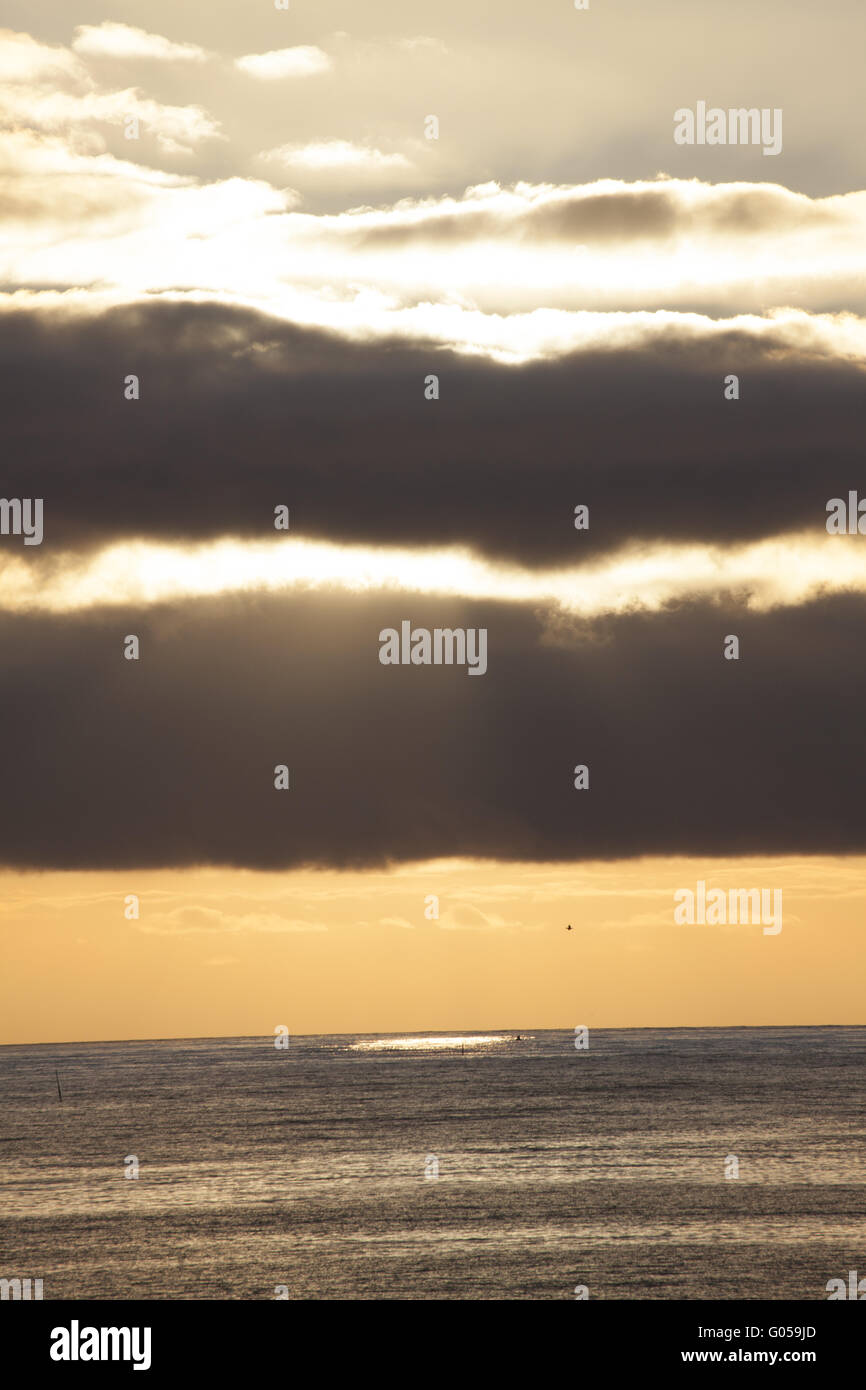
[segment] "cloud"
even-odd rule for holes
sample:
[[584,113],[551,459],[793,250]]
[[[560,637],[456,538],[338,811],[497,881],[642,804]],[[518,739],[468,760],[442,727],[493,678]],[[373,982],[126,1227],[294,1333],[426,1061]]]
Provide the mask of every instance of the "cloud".
[[122,126],[129,117],[137,117],[144,128],[143,135],[152,135],[166,152],[188,151],[199,141],[221,137],[218,126],[204,110],[196,105],[178,106],[165,105],[142,95],[138,89],[132,88],[119,91],[74,93],[23,86],[9,86],[0,95],[0,115],[4,121],[26,123],[33,128],[49,132],[64,132],[71,123]]
[[403,37],[369,38],[360,37],[343,30],[334,31],[333,38],[341,41],[350,43],[353,56],[360,55],[370,64],[393,51],[426,54],[436,58],[450,51],[441,39],[423,35]]
[[204,62],[207,57],[206,51],[197,45],[188,43],[178,43],[161,36],[121,23],[106,21],[98,25],[80,25],[76,27],[72,47],[75,52],[89,58],[138,59],[170,62]]
[[569,614],[591,617],[643,608],[655,612],[678,600],[702,597],[723,607],[733,596],[754,611],[800,604],[820,594],[866,591],[866,554],[857,537],[841,539],[813,526],[812,531],[739,546],[657,543],[638,547],[627,540],[608,558],[557,569],[529,568],[489,561],[466,550],[346,545],[281,536],[280,541],[219,541],[204,545],[131,543],[110,545],[82,561],[62,554],[37,565],[23,552],[0,555],[0,608],[10,611],[65,612],[105,603],[122,608],[231,592],[388,591],[405,596],[418,593],[536,603]]
[[173,936],[213,932],[233,934],[244,933],[273,933],[316,932],[328,930],[324,925],[303,919],[288,918],[273,914],[249,913],[241,915],[234,915],[215,909],[198,906],[184,906],[165,913],[147,914],[136,922],[136,929],[146,934]]
[[[825,535],[826,502],[857,486],[862,473],[863,360],[848,351],[845,324],[822,339],[810,322],[761,323],[756,332],[710,323],[699,333],[670,320],[633,342],[609,343],[518,367],[462,356],[432,344],[397,338],[362,343],[216,303],[160,302],[83,314],[60,295],[38,309],[27,295],[1,302],[0,367],[6,388],[3,496],[45,498],[45,540],[25,554],[18,539],[3,537],[0,553],[36,567],[69,563],[62,555],[140,538],[170,542],[230,536],[275,543],[274,506],[289,506],[292,538],[355,546],[464,548],[492,560],[539,570],[586,569],[588,607],[618,578],[601,568],[618,552],[642,547],[619,576],[630,587],[663,594],[673,567],[657,549],[700,543],[715,553],[689,557],[686,570],[700,587],[712,584],[714,564],[722,587],[752,578],[766,588],[773,554],[716,560],[717,552],[801,532],[837,549],[841,571],[853,576],[850,539]],[[239,214],[244,187],[213,206],[212,222]],[[125,401],[122,383],[128,371],[140,376],[141,400]],[[730,371],[740,375],[741,399],[724,400],[723,380]],[[425,400],[424,382],[431,371],[440,375],[440,400]],[[590,529],[575,531],[574,507],[589,506]],[[467,586],[487,578],[468,570]]]
[[[297,192],[270,190],[277,208],[263,208],[259,217],[211,229],[206,215],[215,181],[199,180],[196,254],[176,232],[173,199],[154,193],[136,225],[96,239],[88,228],[64,222],[62,204],[43,216],[65,233],[35,245],[6,223],[4,281],[16,285],[115,287],[126,298],[183,288],[259,307],[284,318],[357,334],[414,333],[472,351],[520,361],[567,350],[594,338],[615,339],[658,331],[665,314],[747,324],[805,313],[838,319],[842,310],[866,313],[866,192],[814,200],[775,185],[709,185],[693,181],[659,180],[630,185],[608,180],[581,187],[492,183],[468,189],[460,198],[403,199],[327,215],[304,211]],[[9,83],[0,100],[8,124],[65,137],[83,158],[82,133],[120,124],[137,114],[145,141],[152,135],[167,153],[223,137],[217,121],[200,107],[156,104],[134,89],[110,92],[95,89],[85,74],[75,90]],[[263,152],[250,165],[277,185],[288,177],[305,192],[330,188],[345,197],[393,197],[393,187],[414,179],[428,154],[420,140],[391,151],[344,139],[295,140]],[[121,138],[123,159],[136,150]],[[19,177],[28,177],[27,161],[20,160]],[[121,180],[112,191],[124,197]]]
[[54,246],[59,238],[86,232],[89,237],[132,232],[162,189],[192,189],[193,181],[187,176],[170,173],[120,159],[104,151],[101,137],[91,132],[77,132],[74,145],[66,136],[19,131],[6,133],[0,141],[0,191],[6,235],[6,255],[14,258],[16,241],[27,242],[32,252]]
[[0,264],[14,278],[21,249],[26,245],[34,259],[51,258],[60,239],[77,245],[70,258],[86,279],[88,265],[95,268],[99,247],[112,239],[131,277],[157,231],[187,257],[208,253],[201,243],[221,236],[229,226],[241,237],[243,228],[286,207],[289,197],[261,181],[230,179],[201,186],[190,175],[170,173],[106,153],[97,134],[79,135],[75,148],[62,136],[17,132],[0,140],[0,190],[6,221]]
[[509,923],[497,914],[487,913],[467,902],[458,902],[453,906],[447,907],[441,914],[438,925],[446,930],[480,930],[484,931],[497,930],[510,926],[520,926],[519,922]]
[[380,210],[359,210],[353,221],[368,243],[392,247],[402,244],[454,247],[464,243],[508,239],[524,244],[597,242],[609,248],[619,242],[643,241],[664,244],[674,241],[781,234],[788,238],[811,230],[820,234],[835,229],[855,237],[866,216],[866,193],[853,193],[815,200],[778,185],[751,183],[713,184],[665,178],[628,184],[620,180],[602,180],[576,187],[521,182],[509,188],[494,182],[470,187],[461,198],[404,199],[385,216]]
[[398,47],[407,51],[430,51],[439,54],[447,53],[447,47],[442,41],[436,38],[427,36],[419,36],[415,37],[401,38],[394,41]]
[[104,90],[99,87],[75,53],[38,44],[25,35],[0,30],[0,75],[6,74],[0,97],[0,125],[12,128],[13,135],[23,130],[60,135],[73,144],[90,125],[122,126],[129,117],[137,117],[144,128],[143,135],[154,137],[160,149],[167,153],[189,153],[199,141],[221,137],[218,124],[196,104],[177,106],[164,104],[142,94],[138,88]]
[[[7,733],[3,772],[10,791],[0,810],[2,862],[29,868],[177,867],[209,863],[275,870],[306,864],[357,868],[451,856],[563,862],[655,854],[856,853],[866,848],[863,628],[866,599],[844,595],[772,614],[694,603],[653,614],[622,614],[552,632],[532,606],[369,594],[206,600],[124,615],[0,616],[0,722]],[[379,630],[407,616],[418,626],[486,626],[490,669],[475,681],[453,667],[382,667],[377,660]],[[140,924],[163,931],[311,930],[316,915],[191,907]],[[123,660],[123,636],[134,630],[141,639],[141,661]],[[583,761],[590,767],[590,790],[573,790],[573,767]],[[291,791],[274,790],[275,764],[291,767]],[[724,636],[740,637],[740,661],[723,660]],[[388,902],[384,915],[409,918],[404,907]]]
[[246,75],[262,80],[271,81],[289,77],[304,77],[318,75],[331,69],[332,63],[327,53],[315,46],[303,45],[257,54],[250,54],[235,59],[235,66]]
[[49,83],[67,80],[80,81],[88,79],[86,70],[75,55],[65,48],[41,43],[28,34],[0,28],[0,81],[6,83],[25,84],[37,82]]
[[288,144],[263,152],[261,158],[267,162],[278,163],[289,169],[301,169],[312,171],[344,170],[380,172],[406,169],[410,167],[410,161],[400,153],[386,153],[374,148],[356,145],[344,140],[332,139],[303,145]]

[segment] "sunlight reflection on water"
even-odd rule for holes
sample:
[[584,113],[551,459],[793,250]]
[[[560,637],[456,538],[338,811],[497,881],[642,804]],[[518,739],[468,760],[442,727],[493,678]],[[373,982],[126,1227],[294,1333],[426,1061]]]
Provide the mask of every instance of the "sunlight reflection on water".
[[421,1036],[409,1036],[401,1038],[390,1037],[351,1044],[349,1050],[370,1051],[393,1050],[437,1050],[505,1044],[528,1039],[511,1035],[460,1035],[450,1036],[432,1035],[427,1037]]

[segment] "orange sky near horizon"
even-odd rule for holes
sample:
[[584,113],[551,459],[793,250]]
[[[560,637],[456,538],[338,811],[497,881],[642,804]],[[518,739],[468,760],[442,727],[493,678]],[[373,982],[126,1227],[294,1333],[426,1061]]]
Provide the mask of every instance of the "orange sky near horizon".
[[[754,858],[742,859],[648,858],[610,863],[544,864],[439,861],[368,872],[299,871],[267,873],[230,869],[54,873],[1,873],[0,904],[5,969],[0,989],[0,1043],[13,1044],[122,1039],[271,1035],[281,1023],[294,1035],[551,1028],[854,1025],[863,1023],[862,924],[866,882],[863,858]],[[783,931],[765,935],[760,925],[675,925],[674,891],[695,887],[700,878],[710,887],[783,889]],[[138,894],[140,918],[127,920],[125,899]],[[439,920],[425,917],[431,894],[439,896]]]

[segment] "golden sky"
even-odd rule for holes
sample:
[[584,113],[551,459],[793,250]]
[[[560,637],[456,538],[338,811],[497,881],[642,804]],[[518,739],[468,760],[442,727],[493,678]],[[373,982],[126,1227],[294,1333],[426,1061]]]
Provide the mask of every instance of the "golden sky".
[[[268,1036],[282,1023],[292,1034],[555,1028],[858,1024],[863,1021],[862,922],[866,892],[862,858],[706,860],[653,858],[631,862],[546,865],[433,862],[365,873],[224,871],[2,874],[3,1043],[188,1036]],[[695,887],[699,877],[710,887],[784,886],[782,932],[766,936],[758,924],[674,926],[674,891]],[[139,920],[126,920],[126,898],[139,895]],[[424,917],[432,894],[439,895],[439,921]]]

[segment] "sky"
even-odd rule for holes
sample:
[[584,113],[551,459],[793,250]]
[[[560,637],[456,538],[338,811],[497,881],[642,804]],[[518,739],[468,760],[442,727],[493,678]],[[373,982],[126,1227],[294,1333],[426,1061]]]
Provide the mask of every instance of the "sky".
[[[866,538],[857,531],[866,348],[866,211],[860,132],[849,111],[863,37],[859,6],[638,4],[364,5],[61,4],[11,4],[0,32],[0,373],[4,427],[2,498],[43,500],[41,535],[0,534],[0,699],[7,793],[0,816],[0,1042],[420,1030],[863,1023]],[[486,668],[381,663],[381,634],[401,626],[486,632]],[[784,924],[675,922],[675,893],[710,888],[782,890]],[[676,143],[677,113],[699,107],[775,112],[779,144]],[[853,496],[854,530],[828,531],[828,503]]]

